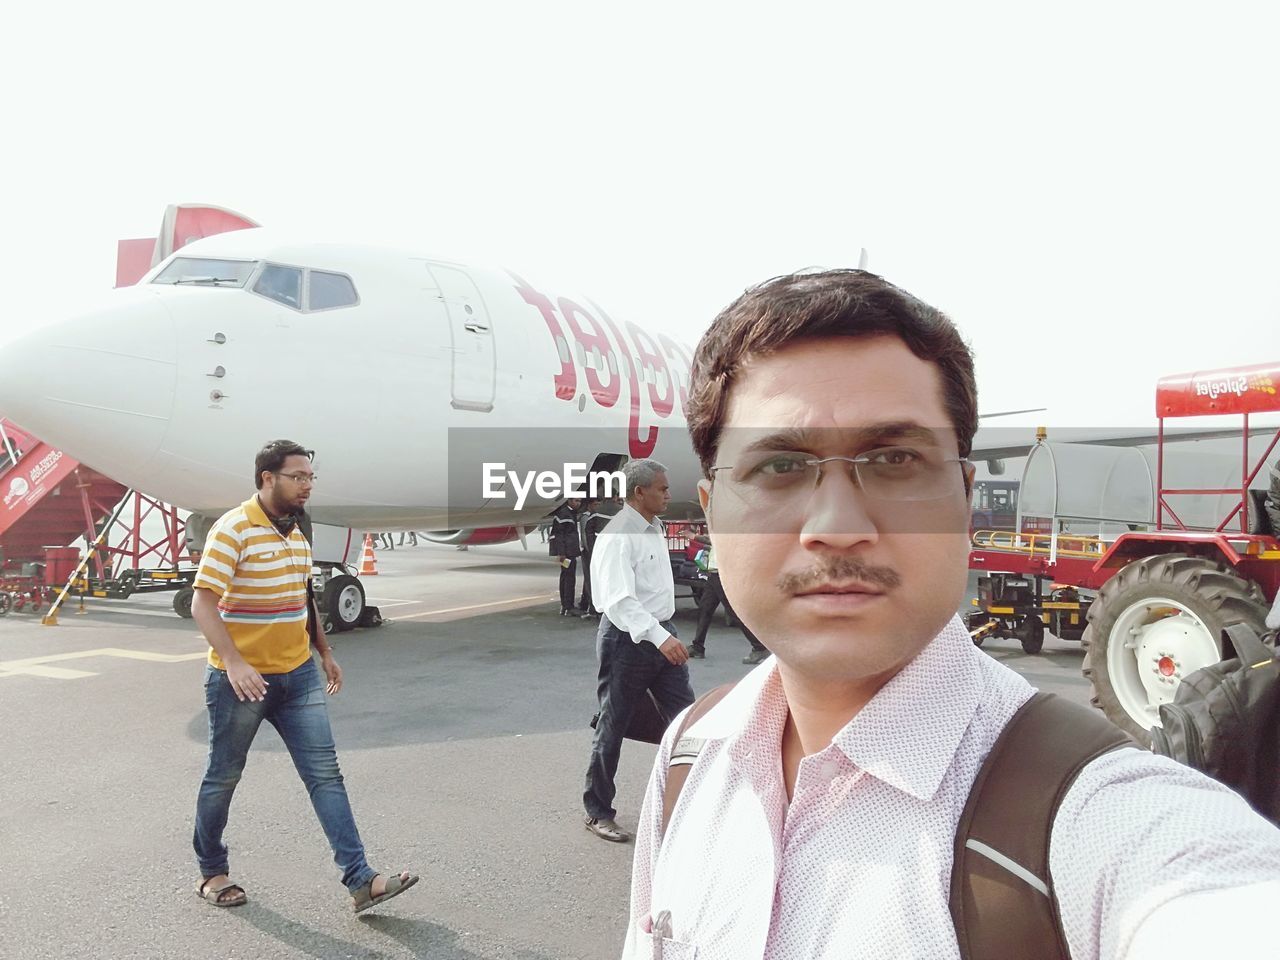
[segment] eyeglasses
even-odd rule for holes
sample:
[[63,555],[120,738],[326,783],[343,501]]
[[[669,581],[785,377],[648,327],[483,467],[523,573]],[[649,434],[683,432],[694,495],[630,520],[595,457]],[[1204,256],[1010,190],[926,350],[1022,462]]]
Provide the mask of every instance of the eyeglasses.
[[316,482],[317,478],[316,474],[293,473],[284,473],[276,472],[276,476],[284,477],[303,485],[312,485]]
[[[935,452],[906,447],[887,447],[869,451],[857,457],[836,456],[820,458],[801,452],[769,452],[738,464],[712,467],[713,480],[718,478],[749,506],[765,510],[777,510],[804,505],[821,484],[824,465],[837,462],[844,464],[853,481],[867,498],[880,501],[903,502],[931,501],[950,497],[964,488],[955,481],[962,480],[969,461],[956,457],[942,457]],[[952,464],[963,465],[959,477]]]

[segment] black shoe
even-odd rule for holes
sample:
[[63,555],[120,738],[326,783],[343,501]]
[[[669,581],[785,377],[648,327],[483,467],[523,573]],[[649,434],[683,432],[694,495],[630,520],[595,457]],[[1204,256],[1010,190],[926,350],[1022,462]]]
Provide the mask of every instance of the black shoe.
[[562,608],[560,612],[560,616],[564,617],[572,615],[569,608]]
[[703,647],[699,646],[690,646],[689,657],[692,659],[705,659],[705,651]]

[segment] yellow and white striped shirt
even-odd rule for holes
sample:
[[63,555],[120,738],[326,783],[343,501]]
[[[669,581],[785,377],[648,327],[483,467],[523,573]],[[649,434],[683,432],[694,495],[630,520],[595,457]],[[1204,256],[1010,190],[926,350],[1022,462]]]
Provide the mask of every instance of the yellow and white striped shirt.
[[[275,528],[255,496],[222,516],[209,531],[193,587],[212,590],[219,598],[218,609],[233,642],[245,661],[261,674],[287,673],[303,664],[310,655],[307,627],[307,584],[312,564],[311,547],[297,526],[286,537]],[[211,648],[208,662],[217,669],[226,669],[220,658]]]

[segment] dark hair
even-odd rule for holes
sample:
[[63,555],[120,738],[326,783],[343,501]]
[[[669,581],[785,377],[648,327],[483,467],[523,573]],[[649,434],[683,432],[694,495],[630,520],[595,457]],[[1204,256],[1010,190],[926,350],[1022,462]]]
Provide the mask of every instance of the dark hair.
[[750,288],[717,316],[696,347],[690,376],[688,422],[692,442],[706,477],[714,463],[727,406],[729,390],[746,360],[767,355],[795,342],[831,336],[861,337],[887,333],[899,337],[916,357],[937,365],[943,385],[943,401],[955,431],[961,458],[968,456],[978,424],[977,397],[972,354],[948,316],[874,274],[862,270],[842,269],[780,276]]
[[291,456],[298,455],[304,456],[310,459],[314,453],[295,442],[284,439],[271,441],[264,445],[257,454],[255,460],[255,473],[254,477],[256,489],[261,489],[263,485],[262,473],[267,472],[278,472],[283,466],[286,459]]

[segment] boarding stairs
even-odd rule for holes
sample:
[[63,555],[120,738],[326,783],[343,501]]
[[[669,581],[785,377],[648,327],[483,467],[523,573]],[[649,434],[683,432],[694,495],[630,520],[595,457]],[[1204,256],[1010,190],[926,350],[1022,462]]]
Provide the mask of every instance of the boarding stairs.
[[43,561],[45,547],[67,547],[80,538],[97,530],[127,491],[123,485],[88,467],[6,420],[0,418],[0,550],[7,561]]

